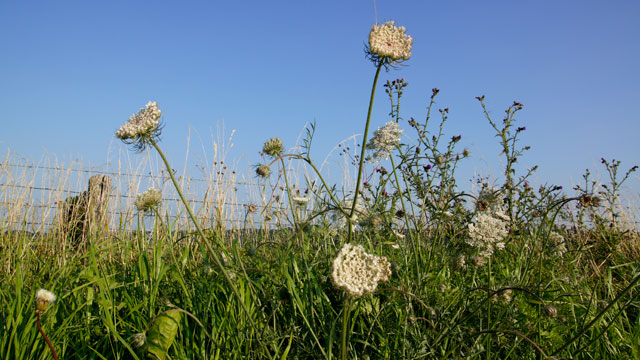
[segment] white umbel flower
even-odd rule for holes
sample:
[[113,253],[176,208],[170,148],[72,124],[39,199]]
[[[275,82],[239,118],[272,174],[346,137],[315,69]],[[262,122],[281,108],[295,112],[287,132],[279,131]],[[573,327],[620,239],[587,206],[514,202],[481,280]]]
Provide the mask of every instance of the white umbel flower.
[[137,196],[134,204],[138,210],[144,212],[152,209],[157,207],[160,203],[162,199],[161,192],[154,188],[149,188],[148,190]]
[[391,265],[386,257],[377,256],[366,253],[364,249],[361,245],[357,245],[345,244],[332,264],[332,271],[331,275],[334,285],[345,290],[350,296],[361,296],[375,291],[379,282],[387,281],[391,274]]
[[49,305],[55,302],[56,298],[55,294],[47,290],[43,289],[39,289],[36,293],[36,310],[41,313],[45,313]]
[[391,62],[395,61],[406,60],[410,59],[413,40],[411,36],[407,35],[405,27],[397,27],[393,20],[381,25],[374,25],[371,30],[369,36],[369,49],[370,53],[382,59],[386,59]]
[[307,205],[307,204],[310,200],[311,199],[307,197],[295,196],[291,198],[297,206],[303,207]]
[[507,223],[504,219],[505,215],[498,217],[487,211],[481,211],[475,214],[475,222],[468,225],[469,238],[467,240],[468,244],[480,250],[480,254],[479,255],[486,258],[491,256],[495,250],[501,250],[506,246],[504,241],[508,234],[506,227]]
[[140,110],[137,114],[133,114],[127,123],[123,124],[116,132],[116,136],[120,139],[129,144],[135,144],[137,148],[141,150],[144,149],[149,140],[160,136],[160,124],[159,119],[163,113],[159,109],[157,103],[149,101],[145,108]]
[[374,151],[374,158],[381,159],[387,159],[392,151],[400,142],[400,137],[404,131],[399,128],[398,123],[391,121],[374,131],[374,135],[367,146],[367,148]]

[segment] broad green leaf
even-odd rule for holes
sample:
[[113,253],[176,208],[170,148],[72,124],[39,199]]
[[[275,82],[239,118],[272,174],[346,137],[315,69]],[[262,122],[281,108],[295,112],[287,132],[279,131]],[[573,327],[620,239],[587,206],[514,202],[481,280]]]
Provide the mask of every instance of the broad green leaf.
[[181,311],[176,309],[168,311],[156,318],[150,327],[147,332],[147,357],[151,359],[163,360],[167,357],[168,350],[174,341],[177,333],[182,314]]

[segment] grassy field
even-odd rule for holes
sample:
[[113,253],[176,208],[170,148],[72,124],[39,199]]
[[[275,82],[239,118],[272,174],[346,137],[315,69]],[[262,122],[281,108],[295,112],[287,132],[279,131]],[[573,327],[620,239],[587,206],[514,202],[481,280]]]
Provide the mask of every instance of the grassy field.
[[[337,185],[327,183],[309,155],[316,124],[309,125],[299,152],[287,153],[281,138],[268,139],[262,149],[264,162],[255,168],[257,185],[255,204],[243,207],[244,222],[231,227],[224,221],[231,215],[225,205],[234,182],[223,174],[211,176],[199,206],[182,195],[189,184],[176,178],[158,143],[161,111],[151,102],[118,131],[117,136],[137,151],[149,149],[162,158],[166,178],[181,206],[175,210],[164,206],[166,192],[139,191],[140,183],[112,184],[117,193],[141,194],[98,214],[90,195],[81,195],[73,202],[64,200],[65,177],[51,178],[50,188],[58,190],[48,199],[63,205],[45,215],[58,225],[34,233],[26,223],[30,210],[22,204],[31,196],[16,187],[0,187],[3,199],[0,246],[0,359],[233,359],[617,359],[640,358],[640,235],[621,207],[620,190],[638,166],[625,169],[617,160],[601,160],[607,180],[597,182],[588,171],[583,175],[584,183],[570,190],[547,184],[534,189],[529,180],[535,168],[518,173],[515,163],[530,149],[517,140],[526,127],[518,125],[516,115],[524,107],[515,101],[498,123],[488,115],[483,96],[477,98],[503,150],[505,168],[498,185],[479,177],[473,194],[459,190],[455,168],[469,157],[469,150],[458,148],[460,136],[444,137],[449,110],[432,108],[439,91],[434,88],[425,122],[401,121],[399,104],[407,83],[400,78],[383,85],[392,109],[389,123],[369,134],[369,113],[359,154],[353,158],[354,189],[340,192]],[[409,57],[376,52],[370,39],[370,56],[377,69],[370,98],[373,104],[379,71]],[[2,166],[2,184],[28,182],[26,178]],[[46,288],[57,297],[51,304],[41,298],[36,308],[36,291]],[[305,182],[295,181],[290,162],[300,163]],[[402,143],[402,131],[411,131],[416,143]],[[187,220],[168,216],[179,211]]]

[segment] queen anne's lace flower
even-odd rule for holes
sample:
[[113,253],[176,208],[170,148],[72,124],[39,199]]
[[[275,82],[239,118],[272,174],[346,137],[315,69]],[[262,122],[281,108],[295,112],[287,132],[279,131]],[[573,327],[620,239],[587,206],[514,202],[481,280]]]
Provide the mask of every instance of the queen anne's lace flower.
[[42,313],[46,312],[47,308],[51,304],[56,300],[56,295],[51,292],[47,290],[43,289],[39,289],[36,293],[36,311]]
[[134,204],[139,211],[147,211],[157,207],[160,203],[162,199],[161,192],[155,188],[151,188],[139,195],[137,197]]
[[364,249],[361,245],[357,245],[345,244],[332,264],[332,271],[331,275],[334,285],[345,290],[350,296],[361,296],[375,291],[379,282],[387,281],[391,275],[391,265],[386,257],[377,256],[366,253]]
[[506,227],[506,223],[504,219],[509,219],[503,214],[495,215],[488,211],[480,211],[476,213],[474,223],[470,223],[468,226],[469,237],[466,242],[480,251],[479,255],[486,258],[491,256],[495,250],[499,250],[503,249],[505,245],[504,240],[508,234]]
[[283,142],[280,138],[276,137],[277,138],[272,138],[266,142],[263,146],[263,153],[275,158],[281,155],[284,150]]
[[390,153],[400,142],[400,137],[404,130],[400,130],[398,125],[395,121],[390,121],[375,131],[373,137],[366,147],[374,151],[374,158],[381,159],[386,159],[389,157]]
[[405,33],[405,27],[397,27],[393,20],[381,25],[374,25],[371,30],[369,36],[369,50],[371,54],[383,60],[390,62],[409,59],[411,55],[411,50],[413,41],[412,37]]
[[293,199],[293,200],[296,205],[302,207],[306,206],[307,204],[310,200],[311,199],[307,197],[295,196],[291,198]]
[[564,238],[559,234],[555,232],[552,231],[549,236],[549,245],[552,249],[552,254],[555,256],[562,257],[567,251]]
[[116,136],[121,139],[134,139],[149,133],[151,131],[159,126],[159,119],[162,113],[159,109],[156,102],[148,102],[145,108],[140,110],[137,114],[133,114],[130,118],[128,122],[121,126],[121,128],[116,132]]

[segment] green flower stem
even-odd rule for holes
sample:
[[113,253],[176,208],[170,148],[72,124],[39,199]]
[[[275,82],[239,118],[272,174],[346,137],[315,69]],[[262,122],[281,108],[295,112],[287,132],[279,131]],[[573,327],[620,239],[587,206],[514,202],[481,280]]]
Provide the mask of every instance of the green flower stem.
[[341,338],[341,360],[347,360],[347,336],[349,319],[351,310],[352,300],[352,296],[347,296],[343,309],[343,318]]
[[[150,142],[156,150],[162,159],[168,171],[169,175],[176,190],[188,213],[198,232],[198,233],[202,240],[199,244],[204,250],[208,251],[213,258],[217,266],[223,275],[242,307],[254,329],[258,330],[258,328],[252,317],[250,312],[240,294],[233,281],[226,270],[219,255],[214,252],[210,245],[206,240],[206,237],[198,223],[197,219],[187,202],[173,174],[172,170],[168,161],[161,150],[153,139],[150,139]],[[222,251],[224,251],[223,244],[217,241]]]
[[348,237],[349,243],[352,239],[352,235],[353,231],[352,226],[353,215],[354,215],[357,203],[358,195],[363,172],[364,162],[367,140],[371,117],[377,82],[383,64],[381,61],[378,65],[375,75],[372,87],[366,123],[363,138],[360,157],[359,162],[358,173],[357,177],[355,190],[352,207],[348,219],[349,230]]
[[296,209],[295,209],[292,197],[288,179],[287,175],[286,166],[284,161],[284,157],[280,157],[285,183],[287,194],[289,205],[292,213],[294,229],[297,226],[298,222],[296,214]]
[[419,260],[420,258],[420,250],[418,244],[417,239],[413,239],[412,233],[408,218],[409,215],[406,208],[404,198],[399,181],[397,174],[397,170],[395,164],[392,153],[389,156],[392,166],[392,168],[397,188],[400,195],[400,199],[402,208],[404,215],[405,224],[407,228],[408,236],[409,240],[413,243],[416,266],[417,275],[420,275],[420,270],[421,268]]
[[[336,205],[337,209],[341,211],[345,216],[348,216],[347,212],[343,209],[340,201],[338,201],[334,194],[330,190],[330,188],[315,165],[309,158],[302,156],[298,154],[286,154],[281,156],[281,158],[290,157],[303,160],[312,168],[322,183],[324,188],[327,189],[327,193]],[[276,159],[267,165],[269,166],[273,165],[278,159]]]

